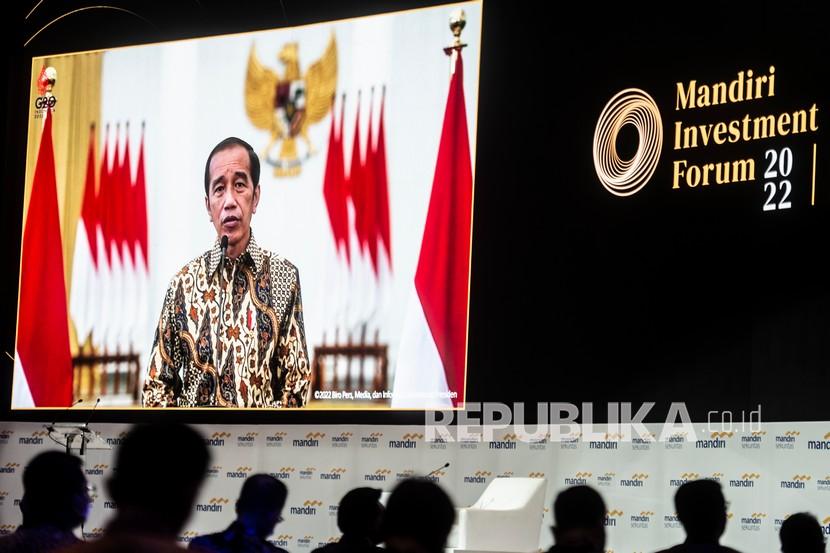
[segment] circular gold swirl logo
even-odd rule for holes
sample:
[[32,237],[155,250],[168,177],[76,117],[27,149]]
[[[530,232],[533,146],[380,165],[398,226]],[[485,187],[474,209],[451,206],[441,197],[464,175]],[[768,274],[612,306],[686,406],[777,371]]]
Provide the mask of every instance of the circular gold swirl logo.
[[[603,186],[610,192],[618,196],[629,196],[640,190],[649,180],[656,169],[662,148],[663,135],[661,116],[656,104],[649,94],[642,90],[631,88],[623,90],[614,96],[605,106],[599,118],[595,131],[593,143],[593,156],[596,173]],[[639,140],[636,152],[631,159],[622,159],[617,152],[617,138],[620,131],[625,125],[633,125],[637,132]]]

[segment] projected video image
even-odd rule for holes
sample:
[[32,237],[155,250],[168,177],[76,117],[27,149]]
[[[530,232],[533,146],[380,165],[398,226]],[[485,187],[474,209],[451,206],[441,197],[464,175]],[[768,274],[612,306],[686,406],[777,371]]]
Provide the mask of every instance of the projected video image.
[[35,58],[32,67],[13,408],[68,407],[79,401],[111,408],[199,408],[430,409],[463,407],[466,380],[475,146],[482,8],[478,1],[277,30]]

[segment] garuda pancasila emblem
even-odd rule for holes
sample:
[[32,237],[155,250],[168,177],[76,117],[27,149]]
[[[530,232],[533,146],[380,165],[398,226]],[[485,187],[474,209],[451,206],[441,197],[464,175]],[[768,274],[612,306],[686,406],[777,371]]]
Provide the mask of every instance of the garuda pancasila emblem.
[[[295,176],[300,174],[302,162],[317,152],[309,140],[308,131],[310,126],[322,120],[330,111],[337,84],[337,50],[335,36],[333,32],[325,51],[320,59],[307,68],[305,75],[301,76],[297,43],[287,43],[276,57],[284,66],[285,72],[282,77],[259,61],[254,45],[252,45],[248,62],[245,86],[245,105],[248,118],[256,127],[269,132],[270,138],[262,156],[265,161],[273,166],[275,176]],[[297,137],[303,140],[306,149],[301,156],[298,152]],[[272,157],[271,151],[281,142],[278,157]]]

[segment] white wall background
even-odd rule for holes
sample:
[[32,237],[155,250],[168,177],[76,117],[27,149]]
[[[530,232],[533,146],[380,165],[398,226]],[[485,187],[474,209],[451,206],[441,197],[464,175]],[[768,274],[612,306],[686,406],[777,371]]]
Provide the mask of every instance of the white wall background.
[[[223,529],[234,517],[233,504],[246,475],[258,472],[281,473],[290,491],[283,522],[273,536],[289,536],[280,545],[293,553],[309,550],[338,536],[335,507],[346,490],[359,486],[373,486],[390,492],[399,479],[411,474],[425,474],[449,461],[451,465],[437,479],[458,507],[471,505],[494,477],[542,475],[548,480],[540,548],[550,547],[551,504],[556,494],[580,476],[603,494],[608,509],[616,513],[609,519],[607,549],[619,553],[654,551],[683,540],[683,531],[673,519],[676,484],[689,472],[706,479],[718,475],[729,505],[730,517],[722,543],[745,552],[775,553],[780,549],[777,533],[785,516],[806,510],[818,517],[827,535],[830,531],[829,423],[765,423],[756,443],[743,440],[752,434],[737,423],[732,435],[722,435],[723,448],[703,448],[688,439],[677,444],[616,442],[617,449],[595,449],[583,440],[573,444],[513,442],[516,449],[497,449],[489,443],[427,443],[424,427],[280,425],[256,426],[211,425],[198,428],[211,441],[212,471],[199,495],[198,504],[209,504],[212,497],[226,499],[221,512],[195,511],[180,539],[185,541],[194,535]],[[43,426],[35,423],[1,423],[0,428],[0,533],[12,531],[20,522],[21,473],[27,461],[43,449],[59,447],[43,435]],[[111,474],[117,442],[127,427],[114,424],[91,425],[113,444],[113,450],[87,452],[85,463],[89,481],[97,486],[99,495],[84,531],[94,538],[112,515],[104,483]],[[320,501],[313,515],[292,515],[289,510],[309,500]],[[311,433],[317,446],[295,447],[292,440],[308,438]],[[650,511],[645,527],[634,526],[631,517]],[[494,432],[497,443],[512,443],[504,435],[515,432],[513,428]],[[366,481],[379,469],[389,471],[385,481]],[[701,424],[694,424],[698,439],[711,438]],[[622,480],[632,480],[639,474],[642,487],[623,486]],[[389,444],[410,438],[410,448],[396,449]],[[804,484],[804,489],[789,488],[783,483],[794,482],[797,475]],[[320,476],[340,468],[340,480],[330,480]],[[752,481],[753,487],[733,486],[733,481]],[[377,444],[368,448],[365,438],[377,437]],[[662,426],[647,425],[659,438]],[[810,441],[824,444],[824,449],[810,449]],[[471,480],[477,471],[485,471],[481,481]],[[595,426],[593,432],[604,433],[604,426]],[[792,439],[785,448],[780,438]]]

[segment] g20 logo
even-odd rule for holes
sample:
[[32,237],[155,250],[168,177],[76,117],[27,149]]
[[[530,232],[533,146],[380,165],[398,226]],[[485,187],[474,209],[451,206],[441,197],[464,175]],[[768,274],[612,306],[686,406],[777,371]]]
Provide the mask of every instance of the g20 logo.
[[35,101],[35,108],[39,110],[47,108],[54,108],[58,100],[53,96],[38,96]]

